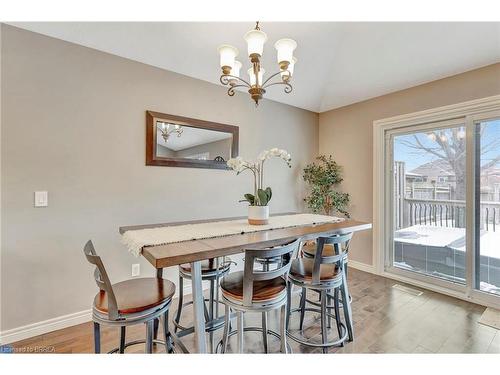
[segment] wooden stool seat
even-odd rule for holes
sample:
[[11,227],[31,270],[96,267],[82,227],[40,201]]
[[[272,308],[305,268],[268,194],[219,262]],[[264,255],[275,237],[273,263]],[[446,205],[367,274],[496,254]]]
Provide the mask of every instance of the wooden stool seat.
[[[270,280],[255,280],[253,284],[253,291],[252,302],[260,302],[270,300],[278,297],[280,293],[285,293],[286,287],[286,281],[281,277],[277,277]],[[221,289],[223,294],[237,300],[243,300],[243,282],[244,272],[242,271],[238,271],[230,274],[224,277],[221,282]]]
[[[216,263],[215,259],[211,258],[213,259],[209,259],[203,260],[201,262],[201,267],[202,273],[204,273],[213,272],[217,270]],[[187,273],[191,273],[191,263],[184,263],[186,264],[181,264],[180,267],[182,271]],[[220,269],[229,268],[230,265],[228,263],[224,264],[221,263],[219,266]]]
[[[300,258],[292,261],[290,272],[290,276],[298,279],[302,279],[306,281],[311,281],[312,279],[314,260],[313,258]],[[341,269],[335,264],[324,264],[324,263],[320,265],[320,280],[323,281],[330,280],[334,280],[342,277]]]
[[[316,252],[317,247],[317,243],[308,243],[303,246],[302,249],[303,252],[311,257],[314,257]],[[335,254],[333,245],[329,244],[325,244],[323,249],[322,256],[325,257],[334,256]]]
[[[316,252],[317,244],[315,243],[307,243],[302,247],[302,251],[306,257],[312,258],[315,256]],[[323,249],[322,256],[325,257],[329,257],[337,255],[335,253],[334,246],[330,244],[325,244]],[[347,262],[347,254],[346,253],[344,257]]]
[[[116,298],[118,310],[119,314],[130,314],[142,312],[162,305],[172,299],[175,292],[175,285],[168,280],[155,278],[138,278],[124,281],[112,285],[113,290]],[[95,296],[94,303],[95,309],[102,313],[108,313],[108,302],[107,293],[102,290]]]

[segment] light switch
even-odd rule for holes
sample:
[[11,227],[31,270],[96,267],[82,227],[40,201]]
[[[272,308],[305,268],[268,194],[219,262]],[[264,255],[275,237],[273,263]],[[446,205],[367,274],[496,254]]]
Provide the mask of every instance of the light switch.
[[48,205],[48,192],[46,191],[36,191],[35,194],[34,203],[35,207],[47,207]]
[[140,264],[132,264],[132,274],[131,272],[132,277],[136,277],[140,275]]

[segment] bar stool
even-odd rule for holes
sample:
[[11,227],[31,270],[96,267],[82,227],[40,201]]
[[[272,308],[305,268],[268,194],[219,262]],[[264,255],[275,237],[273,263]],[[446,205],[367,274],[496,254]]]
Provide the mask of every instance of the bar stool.
[[[291,295],[291,286],[296,285],[302,288],[300,307],[294,310],[289,309],[287,323],[288,336],[295,341],[308,346],[321,347],[326,354],[329,347],[342,345],[346,339],[353,340],[352,314],[346,278],[344,270],[346,256],[349,243],[352,237],[352,233],[330,237],[318,237],[315,258],[304,257],[294,260],[291,265],[289,276],[288,294]],[[306,311],[319,312],[321,316],[321,329],[322,343],[313,343],[290,333],[289,329],[290,313],[301,311],[300,330],[303,330],[303,318]],[[307,290],[313,290],[320,293],[320,300],[319,309],[314,307],[306,307],[306,294]],[[327,318],[334,318],[337,324],[338,340],[328,341],[327,332]],[[342,301],[348,301],[342,305],[346,324],[341,321],[340,312],[340,303],[339,292],[342,296]],[[325,245],[332,245],[333,254],[325,252]],[[333,306],[328,305],[329,299],[333,299]],[[330,308],[334,308],[334,315],[329,312]],[[332,296],[329,292],[334,291]]]
[[[255,259],[255,263],[261,265],[263,271],[268,271],[274,267],[279,267],[281,263],[281,259],[280,255],[279,257],[270,258],[266,259],[258,258]],[[262,311],[262,333],[264,349],[264,353],[268,353],[268,320],[267,311]]]
[[[225,320],[223,337],[217,347],[217,351],[220,346],[222,353],[226,353],[229,337],[238,334],[238,352],[243,353],[243,333],[250,331],[264,331],[259,327],[244,327],[244,312],[266,312],[277,309],[281,309],[280,334],[270,330],[266,333],[281,339],[281,345],[280,349],[282,353],[290,353],[291,349],[287,343],[286,331],[287,285],[286,277],[289,271],[293,255],[298,248],[299,239],[287,244],[265,249],[246,249],[244,271],[234,272],[222,278],[220,285],[222,293],[222,299],[225,304]],[[278,258],[280,262],[275,262],[277,268],[270,270],[258,269],[257,264],[263,265],[261,261]],[[237,316],[237,330],[230,332],[230,324],[231,310],[235,311]]]
[[[316,251],[317,247],[317,243],[315,242],[308,242],[310,243],[305,243],[301,248],[301,253],[303,257],[314,258]],[[324,244],[323,256],[331,256],[335,255],[334,245],[330,244]],[[348,267],[348,259],[347,252],[345,252],[344,261],[345,264],[344,271],[347,277]]]
[[[124,353],[125,348],[141,343],[146,343],[146,353],[152,353],[153,342],[164,344],[167,352],[173,352],[170,333],[168,327],[168,312],[175,290],[175,285],[167,280],[156,278],[136,278],[113,284],[110,281],[100,256],[98,256],[90,239],[84,246],[84,253],[89,263],[95,265],[94,278],[100,290],[93,300],[92,317],[94,324],[94,339],[95,353],[100,353],[100,325],[106,325],[120,327],[120,346],[107,353]],[[125,343],[126,327],[142,323],[146,324],[146,339]],[[165,341],[153,340],[154,323],[161,318],[162,320]]]
[[[201,264],[202,272],[202,281],[209,281],[210,285],[210,295],[208,299],[204,299],[208,304],[209,307],[204,306],[205,312],[206,331],[209,332],[210,338],[211,351],[213,352],[213,332],[223,326],[223,321],[217,324],[208,324],[219,316],[219,289],[218,287],[220,278],[229,272],[231,264],[234,264],[229,257],[223,257],[221,262],[220,258],[204,260]],[[190,263],[179,265],[179,294],[177,312],[173,322],[176,333],[178,329],[185,330],[188,328],[180,324],[183,308],[193,303],[192,301],[184,302],[184,280],[191,280],[191,266]]]
[[[301,247],[300,253],[303,257],[310,258],[314,258],[316,252],[317,244],[316,242],[309,241]],[[304,287],[302,290],[300,304],[301,308],[300,325],[300,329],[303,330],[303,324],[305,312],[304,310],[306,302],[314,305],[319,307],[321,302],[316,302],[306,299],[306,293]],[[323,256],[331,256],[335,255],[334,245],[330,244],[325,244],[323,251]],[[348,273],[348,259],[347,252],[344,252],[345,255],[343,260],[344,264],[343,270],[347,279]],[[333,299],[332,293],[328,292],[327,298],[329,304]],[[331,319],[332,318],[328,317],[328,329],[331,325]],[[341,300],[338,307],[343,308],[343,304]],[[352,304],[352,297],[353,296],[349,295],[349,300]],[[320,292],[316,291],[318,294],[318,301],[320,297]],[[334,307],[330,305],[326,307],[330,309]]]

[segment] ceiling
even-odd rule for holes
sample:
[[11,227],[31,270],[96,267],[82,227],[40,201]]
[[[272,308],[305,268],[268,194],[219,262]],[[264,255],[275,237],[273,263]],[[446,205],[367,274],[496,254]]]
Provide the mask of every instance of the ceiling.
[[[265,96],[276,101],[317,112],[322,112],[473,69],[500,61],[500,23],[387,23],[297,22],[291,23],[263,22],[260,28],[268,34],[263,60],[267,72],[277,71],[276,54],[273,46],[275,41],[288,36],[298,42],[296,53],[297,61],[293,81],[294,91],[290,94],[285,94],[280,86],[271,87]],[[249,67],[243,35],[254,26],[251,22],[228,23],[186,22],[145,23],[139,22],[67,23],[10,23],[16,26],[200,79],[219,84],[220,73],[217,48],[221,44],[232,44],[240,50],[239,60]]]

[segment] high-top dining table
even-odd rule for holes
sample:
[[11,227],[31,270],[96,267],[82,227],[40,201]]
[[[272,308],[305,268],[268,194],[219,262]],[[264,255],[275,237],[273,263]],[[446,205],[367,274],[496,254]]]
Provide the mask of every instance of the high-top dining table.
[[[243,252],[247,248],[264,248],[278,245],[299,238],[305,241],[314,239],[320,236],[328,236],[356,232],[371,229],[371,223],[362,222],[354,220],[346,220],[339,222],[305,225],[280,229],[272,229],[255,232],[231,235],[221,237],[186,241],[161,245],[142,247],[142,254],[157,270],[157,276],[161,278],[163,274],[163,268],[180,265],[186,263],[191,263],[192,291],[194,317],[193,328],[183,334],[194,333],[196,341],[196,349],[198,353],[206,353],[207,349],[205,333],[206,329],[204,311],[204,300],[202,286],[201,261],[208,259],[226,256]],[[242,218],[226,218],[222,219],[204,220],[120,227],[119,230],[122,235],[127,231],[178,225],[238,219]],[[174,336],[176,342],[178,338]]]

